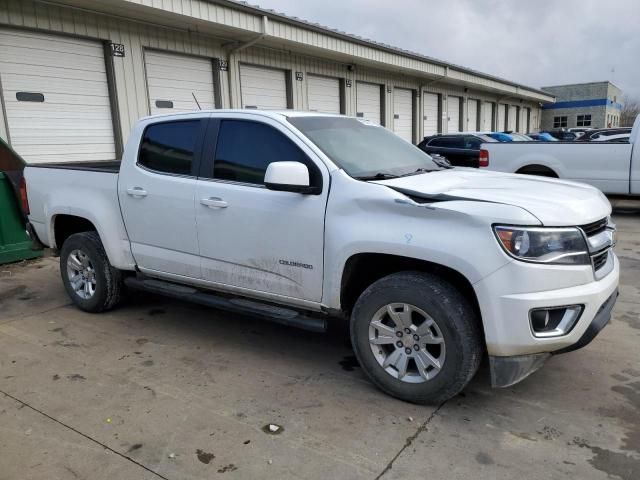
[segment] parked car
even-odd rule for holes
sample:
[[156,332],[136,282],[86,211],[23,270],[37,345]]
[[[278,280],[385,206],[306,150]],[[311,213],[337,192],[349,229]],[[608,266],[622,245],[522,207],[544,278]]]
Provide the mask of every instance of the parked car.
[[556,142],[559,140],[546,132],[541,132],[539,133],[529,133],[528,136],[534,140],[537,141],[552,142]]
[[[143,118],[133,128],[120,165],[90,163],[27,165],[25,172],[29,219],[39,240],[59,252],[62,282],[75,306],[89,312],[101,312],[117,306],[125,286],[257,316],[315,331],[324,331],[328,315],[349,321],[352,345],[362,369],[381,390],[407,401],[438,404],[461,391],[476,372],[484,353],[488,353],[493,386],[510,386],[532,373],[552,354],[574,350],[588,344],[607,323],[618,293],[619,263],[612,249],[614,228],[609,219],[611,206],[598,190],[587,185],[492,172],[438,166],[430,157],[384,128],[356,118],[291,111],[216,110]],[[240,319],[227,316],[230,327]]]
[[461,134],[442,134],[426,137],[417,145],[421,150],[429,154],[437,154],[443,156],[454,166],[479,167],[479,157],[480,147],[483,143],[497,141],[489,137],[481,134],[469,133]]
[[584,142],[588,142],[597,139],[603,139],[608,136],[615,135],[626,134],[630,134],[632,129],[628,127],[619,127],[621,128],[616,128],[594,129],[587,132],[581,137],[576,141]]
[[584,133],[589,131],[593,129],[590,127],[571,127],[566,129],[567,131],[577,133],[584,134]]
[[507,134],[511,137],[513,141],[521,142],[526,141],[533,141],[533,140],[530,136],[514,132],[511,132]]
[[510,142],[514,141],[513,137],[508,134],[500,132],[489,132],[485,134],[485,135],[490,137],[499,142]]
[[592,142],[600,142],[623,143],[628,143],[630,138],[629,132],[624,134],[608,135],[605,136],[601,135],[597,137],[590,140]]
[[579,138],[592,129],[591,127],[573,127],[565,129],[568,131],[576,134],[577,135],[576,139]]
[[538,175],[578,181],[588,183],[611,195],[640,195],[640,148],[636,148],[640,135],[640,115],[636,119],[628,143],[597,142],[574,142],[505,144],[489,143],[483,144],[482,149],[485,168],[496,171],[509,172]]
[[570,132],[566,130],[549,130],[543,132],[546,133],[561,141],[574,141],[581,136],[573,132]]

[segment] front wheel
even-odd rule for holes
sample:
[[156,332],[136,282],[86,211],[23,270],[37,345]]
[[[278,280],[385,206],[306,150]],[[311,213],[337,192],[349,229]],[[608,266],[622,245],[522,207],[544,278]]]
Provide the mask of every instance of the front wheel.
[[60,262],[61,276],[66,290],[73,303],[84,311],[96,313],[111,309],[119,303],[122,293],[122,276],[120,271],[114,268],[110,264],[100,239],[96,232],[84,232],[71,235],[63,244],[60,253]]
[[438,404],[458,394],[474,376],[479,366],[483,352],[481,331],[474,311],[459,291],[447,282],[434,275],[418,272],[402,272],[382,278],[367,288],[357,301],[351,316],[351,338],[355,353],[364,371],[377,386],[388,394],[406,401],[423,404]]

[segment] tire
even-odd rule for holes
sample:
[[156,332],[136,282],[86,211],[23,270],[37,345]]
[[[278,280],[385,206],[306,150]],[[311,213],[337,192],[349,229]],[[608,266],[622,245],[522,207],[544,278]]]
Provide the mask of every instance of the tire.
[[[366,289],[358,299],[352,312],[350,328],[352,345],[362,368],[374,384],[389,395],[412,403],[423,404],[440,404],[461,392],[477,371],[483,355],[483,337],[476,314],[470,304],[455,287],[435,275],[419,272],[402,272],[382,278]],[[409,327],[403,326],[403,337],[399,337],[397,321],[402,324],[407,318],[414,323]],[[381,345],[372,345],[369,338],[373,338]],[[396,361],[385,367],[387,359]],[[401,358],[410,351],[406,362]],[[395,316],[388,312],[390,304]],[[406,373],[402,376],[403,365]],[[389,337],[394,337],[390,344]],[[398,342],[403,342],[400,349]]]
[[[78,308],[87,312],[98,313],[112,309],[120,302],[123,291],[122,273],[111,266],[97,232],[92,231],[73,234],[63,243],[60,254],[60,267],[62,280],[69,297]],[[78,281],[81,285],[92,284],[87,288],[77,289]],[[77,279],[75,285],[71,281],[70,276]],[[81,277],[84,272],[85,277]]]

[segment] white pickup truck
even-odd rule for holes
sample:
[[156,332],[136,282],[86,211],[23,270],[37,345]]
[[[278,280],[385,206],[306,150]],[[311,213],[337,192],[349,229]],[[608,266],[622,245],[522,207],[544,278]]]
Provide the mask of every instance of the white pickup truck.
[[418,149],[383,128],[355,118],[308,113],[217,110],[144,118],[134,128],[120,164],[85,164],[27,165],[22,194],[34,237],[60,253],[61,278],[72,301],[83,310],[96,313],[116,306],[125,288],[145,290],[224,309],[258,315],[282,323],[317,331],[324,331],[328,315],[350,321],[351,340],[359,362],[372,381],[385,392],[410,402],[441,402],[459,393],[475,374],[485,352],[489,355],[493,386],[513,385],[540,367],[550,355],[579,348],[590,342],[608,321],[617,296],[619,264],[613,250],[614,232],[609,201],[595,188],[568,182],[459,168],[437,163]]
[[628,143],[592,142],[526,142],[486,143],[481,146],[480,158],[485,161],[480,162],[483,169],[505,172],[538,175],[582,182],[593,185],[608,195],[617,196],[640,196],[640,121],[640,115],[635,121]]

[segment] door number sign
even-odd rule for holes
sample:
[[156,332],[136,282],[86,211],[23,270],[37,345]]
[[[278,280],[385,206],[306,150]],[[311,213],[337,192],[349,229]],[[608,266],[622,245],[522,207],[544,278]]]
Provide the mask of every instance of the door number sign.
[[124,44],[110,43],[111,55],[114,57],[125,57],[125,49]]

